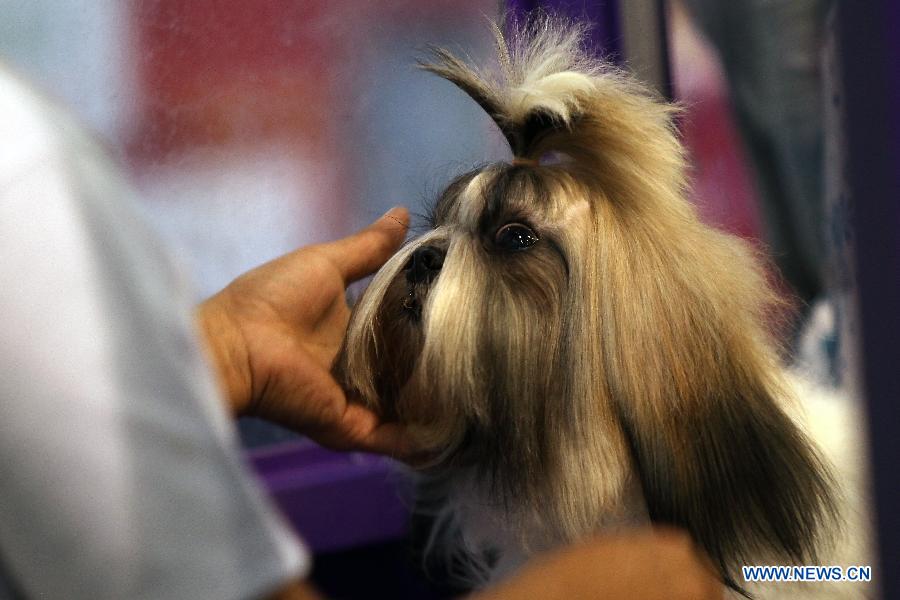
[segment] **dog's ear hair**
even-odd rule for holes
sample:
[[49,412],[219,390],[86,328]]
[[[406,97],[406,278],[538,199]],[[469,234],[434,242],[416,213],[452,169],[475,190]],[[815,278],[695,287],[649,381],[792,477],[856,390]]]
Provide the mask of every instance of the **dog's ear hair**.
[[784,409],[788,392],[765,323],[772,318],[771,302],[776,301],[749,249],[740,241],[697,224],[681,223],[676,240],[655,240],[634,223],[619,238],[639,247],[617,249],[619,269],[611,264],[604,274],[610,287],[606,318],[614,322],[615,348],[608,348],[613,386],[611,391],[638,471],[651,520],[684,527],[715,562],[725,583],[739,591],[739,566],[761,558],[785,559],[789,564],[814,564],[817,548],[836,521],[830,471],[800,428]]

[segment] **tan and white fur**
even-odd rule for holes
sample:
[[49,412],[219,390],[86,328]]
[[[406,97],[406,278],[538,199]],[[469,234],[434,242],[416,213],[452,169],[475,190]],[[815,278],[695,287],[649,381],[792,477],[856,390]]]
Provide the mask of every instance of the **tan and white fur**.
[[[820,564],[841,540],[844,502],[831,464],[799,421],[770,329],[780,307],[756,255],[746,242],[702,224],[687,197],[686,158],[672,119],[678,111],[625,74],[582,51],[583,26],[541,16],[506,37],[495,27],[499,63],[492,69],[475,69],[441,48],[424,67],[457,85],[487,111],[508,141],[516,159],[483,167],[456,178],[438,198],[428,232],[407,244],[378,273],[355,308],[335,372],[345,385],[388,419],[405,422],[434,457],[424,470],[422,506],[434,516],[431,548],[469,576],[489,582],[513,570],[534,553],[605,530],[658,522],[682,526],[712,559],[723,581],[733,589],[753,594],[740,575],[741,564]],[[796,596],[799,583],[769,588]],[[863,590],[846,583],[839,594]]]

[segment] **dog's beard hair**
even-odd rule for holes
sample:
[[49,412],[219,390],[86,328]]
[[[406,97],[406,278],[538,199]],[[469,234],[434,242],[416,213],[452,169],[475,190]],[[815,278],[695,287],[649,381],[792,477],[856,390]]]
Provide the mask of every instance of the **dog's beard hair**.
[[[577,52],[570,29],[545,21],[521,38],[527,49],[515,48],[504,57],[505,41],[499,43],[505,76],[492,79],[439,50],[439,64],[425,67],[460,85],[493,116],[518,155],[536,160],[546,152],[561,152],[568,160],[553,166],[492,165],[462,176],[448,187],[436,207],[433,230],[404,248],[380,271],[355,310],[337,370],[343,382],[385,415],[409,424],[424,445],[437,451],[430,472],[441,478],[470,473],[513,528],[528,522],[562,540],[582,537],[633,510],[629,489],[639,483],[650,519],[685,527],[717,564],[723,579],[736,589],[737,567],[763,555],[803,562],[812,559],[835,514],[828,471],[815,450],[782,408],[786,398],[774,343],[767,326],[778,300],[765,281],[759,260],[744,242],[702,225],[685,196],[685,160],[672,123],[674,110],[625,77]],[[399,309],[410,292],[404,269],[415,249],[429,244],[447,252],[435,282],[412,290],[422,309],[416,319]],[[524,220],[536,226],[542,241],[524,253],[504,254],[491,249],[491,235],[504,223]]]

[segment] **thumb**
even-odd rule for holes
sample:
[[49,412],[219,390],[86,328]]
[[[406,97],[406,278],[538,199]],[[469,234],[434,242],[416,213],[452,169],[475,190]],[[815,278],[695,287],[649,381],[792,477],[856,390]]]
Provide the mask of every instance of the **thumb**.
[[321,246],[321,250],[326,253],[341,273],[345,282],[349,283],[362,278],[375,272],[394,254],[404,240],[409,222],[409,215],[407,209],[402,207],[394,207],[369,226],[350,236]]

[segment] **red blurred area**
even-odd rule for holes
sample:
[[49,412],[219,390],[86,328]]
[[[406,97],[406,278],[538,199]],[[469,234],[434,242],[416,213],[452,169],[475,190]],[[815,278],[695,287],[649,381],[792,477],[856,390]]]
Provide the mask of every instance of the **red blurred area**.
[[315,144],[328,141],[328,129],[340,116],[342,86],[346,88],[345,79],[353,76],[357,57],[367,52],[368,39],[381,23],[411,21],[425,17],[436,21],[461,10],[471,11],[485,2],[440,0],[420,3],[403,0],[367,4],[350,0],[256,0],[252,2],[232,2],[220,0],[156,0],[136,2],[132,15],[137,40],[136,67],[142,92],[141,123],[128,146],[135,157],[154,157],[195,145],[218,145],[256,137],[290,140],[298,136]]
[[137,66],[142,93],[141,122],[129,147],[135,159],[154,159],[194,146],[220,145],[276,138],[322,144],[328,140],[325,131],[330,123],[328,109],[334,90],[327,74],[344,50],[328,32],[327,21],[336,11],[349,9],[352,2],[272,0],[249,2],[224,2],[216,0],[158,0],[138,3],[134,15],[138,39]]

